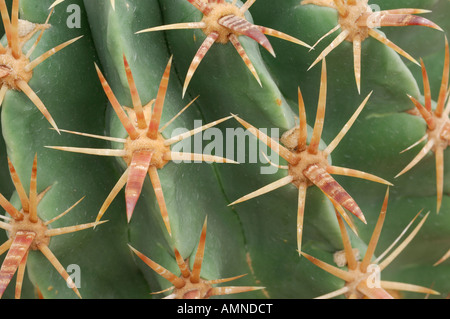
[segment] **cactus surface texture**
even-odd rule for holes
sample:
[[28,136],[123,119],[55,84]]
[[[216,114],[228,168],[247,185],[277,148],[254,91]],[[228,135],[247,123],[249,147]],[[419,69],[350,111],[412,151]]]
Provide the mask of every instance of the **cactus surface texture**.
[[0,0],[2,22],[0,56],[1,141],[0,146],[0,204],[3,209],[0,224],[0,293],[2,298],[89,299],[232,298],[279,299],[348,298],[448,298],[450,294],[450,111],[449,67],[450,1],[444,0],[129,0]]

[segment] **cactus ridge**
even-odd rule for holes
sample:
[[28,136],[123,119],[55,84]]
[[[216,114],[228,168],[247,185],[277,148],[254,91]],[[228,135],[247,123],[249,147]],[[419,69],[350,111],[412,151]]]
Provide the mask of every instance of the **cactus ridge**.
[[[170,225],[169,216],[157,170],[162,168],[170,161],[207,161],[219,163],[238,163],[219,156],[182,152],[171,152],[170,145],[183,140],[195,134],[220,123],[230,118],[228,117],[212,122],[187,132],[175,136],[169,139],[164,139],[162,132],[166,125],[159,129],[164,102],[169,80],[172,58],[169,61],[163,74],[156,99],[150,101],[146,106],[142,107],[125,54],[123,57],[128,81],[130,86],[130,91],[133,101],[133,109],[128,108],[128,116],[125,112],[115,96],[99,68],[96,66],[97,72],[104,90],[122,124],[129,136],[125,140],[112,137],[104,137],[65,130],[63,132],[116,141],[124,144],[123,149],[99,149],[53,146],[45,146],[51,149],[102,156],[118,156],[123,158],[128,166],[104,202],[97,216],[96,221],[100,220],[121,189],[125,186],[126,212],[128,223],[131,220],[136,204],[141,192],[145,178],[148,173],[154,189],[164,223],[169,234],[172,234]],[[171,123],[173,117],[167,124]]]
[[311,65],[309,69],[325,57],[345,40],[353,43],[354,74],[358,91],[361,92],[361,43],[369,36],[383,43],[417,65],[420,65],[412,56],[389,40],[384,36],[373,29],[377,27],[390,26],[399,26],[420,25],[443,31],[440,27],[431,21],[413,14],[425,13],[430,11],[417,9],[404,9],[386,10],[377,12],[373,12],[367,0],[304,0],[300,3],[303,5],[311,4],[329,7],[337,10],[339,15],[339,20],[337,25],[318,40],[313,47],[315,47],[319,42],[339,29],[341,29],[340,34],[325,48]]
[[[59,84],[48,80],[53,70],[36,70],[33,82],[28,86],[36,66],[82,37],[73,37],[30,61],[34,48],[47,41],[58,43],[68,34],[75,34],[64,20],[49,22],[63,0],[49,1],[45,4],[22,0],[23,13],[30,21],[44,13],[47,18],[43,25],[19,19],[19,0],[12,0],[11,19],[8,14],[7,0],[0,0],[6,47],[0,46],[0,103],[2,107],[2,134],[5,138],[12,199],[0,194],[0,204],[7,213],[0,225],[8,238],[0,246],[0,254],[7,252],[0,269],[0,298],[8,295],[7,287],[16,275],[15,299],[30,292],[25,276],[26,266],[34,293],[57,297],[59,282],[45,275],[56,271],[70,287],[62,296],[81,298],[79,288],[63,266],[73,254],[83,267],[83,284],[87,295],[108,298],[120,295],[150,297],[163,293],[166,299],[228,298],[230,294],[249,293],[241,296],[302,298],[306,296],[387,299],[402,297],[402,291],[437,296],[447,288],[449,250],[443,255],[438,249],[448,242],[448,199],[444,156],[450,141],[450,53],[446,37],[442,69],[425,68],[426,59],[415,60],[414,56],[439,50],[426,45],[410,54],[393,43],[404,39],[395,33],[384,36],[376,28],[394,26],[422,26],[443,32],[449,25],[417,16],[432,11],[421,9],[391,9],[373,12],[368,0],[288,0],[274,4],[269,0],[160,0],[151,2],[105,0],[95,4],[86,0],[65,1],[82,10],[86,40],[67,54],[83,56],[79,63],[92,72],[79,78],[77,67],[71,67],[60,53],[52,59],[65,77]],[[255,171],[261,167],[223,156],[219,144],[228,148],[228,140],[216,140],[199,153],[195,143],[200,135],[205,139],[234,125],[258,144],[258,152],[272,168],[280,169],[268,176]],[[80,216],[68,215],[73,226],[52,228],[54,222],[66,215],[84,199],[77,191],[97,193],[84,215],[96,221],[77,225]],[[372,89],[361,102],[362,42],[369,37],[378,40],[367,44]],[[42,169],[63,170],[54,179],[46,173],[44,185],[52,184],[39,194],[37,185],[38,151]],[[87,243],[85,235],[53,237],[99,226],[107,210],[113,213],[108,223],[91,234],[95,239]],[[312,59],[290,43],[311,49],[339,30],[337,37]],[[34,152],[28,195],[18,176]],[[36,93],[60,105],[53,115],[67,129],[60,129]],[[395,176],[398,180],[389,205],[399,213],[387,216],[389,193],[394,185],[380,176]],[[96,179],[96,185],[89,185],[78,167],[85,163]],[[262,122],[286,130],[279,138],[264,132]],[[332,26],[321,28],[329,17],[334,26],[311,47],[294,35],[314,41]],[[38,121],[27,113],[28,104],[34,112],[36,106],[47,121]],[[192,137],[195,151],[175,152],[175,146],[184,146]],[[51,213],[64,205],[61,198],[72,198],[73,205],[59,214]],[[200,118],[209,123],[189,130],[189,121]],[[190,86],[199,92],[198,96],[182,102]],[[376,194],[383,190],[388,185],[380,213]],[[341,55],[354,54],[352,64],[340,63]],[[425,157],[434,154],[435,178]],[[93,138],[83,147],[74,147],[81,137]],[[404,215],[418,206],[422,209],[411,219]],[[421,213],[436,202],[437,214]],[[42,36],[51,26],[55,36],[50,40]],[[239,279],[240,286],[214,286]],[[260,145],[281,160],[275,164]],[[91,155],[99,169],[85,156],[78,157],[72,153]],[[423,143],[419,151],[408,158],[409,151]],[[207,217],[211,234],[206,248]],[[440,91],[431,91],[439,76]],[[340,251],[342,261],[329,262]],[[269,35],[286,41],[268,42]],[[294,82],[298,92],[284,87]],[[195,161],[202,165],[172,165]],[[354,215],[365,225],[358,229]],[[300,33],[298,26],[303,23],[309,27]],[[310,70],[321,61],[321,71]],[[220,88],[210,79],[220,77]],[[114,201],[123,192],[126,201]],[[377,246],[389,246],[378,255]],[[423,97],[416,83],[423,82]],[[270,25],[291,35],[260,25]],[[192,60],[184,52],[196,52]],[[53,268],[41,270],[49,261]],[[415,239],[414,252],[408,245]],[[308,105],[317,99],[317,108]],[[320,76],[319,86],[312,80]],[[25,128],[18,131],[16,121]],[[210,68],[198,68],[201,62]],[[49,122],[53,129],[41,126]],[[200,240],[195,238],[201,226]],[[173,133],[181,127],[184,133]],[[355,79],[357,90],[351,89]]]
[[221,0],[210,0],[206,3],[196,0],[187,0],[205,15],[201,22],[180,23],[150,28],[142,30],[137,33],[179,29],[202,29],[206,36],[206,38],[198,50],[192,61],[187,73],[184,84],[182,96],[184,97],[189,84],[197,68],[204,57],[214,43],[220,43],[224,44],[230,41],[243,60],[246,65],[260,85],[262,86],[261,82],[256,70],[241,44],[237,36],[244,35],[251,38],[256,41],[274,56],[276,55],[269,41],[265,35],[270,35],[276,37],[310,48],[308,44],[284,33],[266,27],[255,25],[246,20],[244,14],[253,4],[256,0],[247,0],[243,6],[238,8],[235,1],[231,3]]
[[159,292],[153,294],[157,294],[173,290],[171,294],[165,297],[165,299],[207,299],[213,296],[217,296],[248,292],[263,289],[265,287],[248,287],[242,286],[220,287],[213,287],[212,285],[218,284],[238,279],[246,274],[233,277],[213,280],[205,280],[201,278],[200,274],[205,251],[205,246],[207,226],[207,219],[205,219],[202,229],[192,271],[189,270],[188,261],[183,259],[178,250],[174,248],[175,255],[179,269],[181,273],[179,277],[174,274],[153,261],[137,250],[130,245],[129,246],[132,251],[153,270],[173,284],[173,286]]
[[416,165],[430,151],[435,152],[436,164],[436,179],[437,201],[437,212],[439,212],[442,203],[444,178],[444,151],[450,143],[450,122],[449,118],[450,108],[450,103],[445,108],[445,102],[448,98],[449,86],[449,78],[450,58],[448,42],[446,37],[445,42],[445,59],[442,80],[437,105],[433,112],[431,105],[431,97],[430,86],[428,81],[428,77],[423,60],[421,63],[424,87],[425,102],[425,106],[412,96],[408,95],[418,111],[420,116],[424,119],[427,125],[427,133],[417,142],[408,147],[405,151],[410,149],[423,141],[427,140],[425,145],[416,156],[396,177],[400,176],[408,171]]
[[[78,37],[65,42],[49,50],[30,62],[30,57],[36,47],[40,41],[45,30],[49,27],[48,22],[52,14],[53,10],[51,10],[45,23],[41,25],[37,24],[31,24],[27,21],[18,19],[19,7],[19,0],[13,1],[11,20],[4,0],[0,1],[0,10],[8,43],[7,47],[0,46],[0,65],[1,69],[0,76],[1,80],[0,97],[0,106],[7,91],[11,89],[24,92],[44,116],[52,126],[52,127],[58,131],[58,127],[45,105],[28,84],[32,77],[33,69],[50,57],[54,54],[76,41],[82,37]],[[21,51],[24,45],[35,33],[40,31],[40,34],[33,46],[25,54]]]
[[[244,196],[229,205],[233,205],[256,197],[291,183],[295,185],[298,189],[297,230],[297,243],[298,251],[302,252],[301,247],[306,194],[306,190],[310,186],[315,185],[328,197],[335,203],[344,207],[363,222],[367,223],[363,213],[357,203],[330,174],[335,174],[355,177],[390,185],[392,184],[376,176],[360,171],[330,165],[327,158],[342,139],[350,128],[366,104],[371,94],[367,96],[341,131],[325,150],[319,150],[319,143],[323,129],[325,113],[327,87],[325,58],[322,63],[322,67],[318,108],[313,133],[309,144],[307,147],[307,133],[305,107],[300,88],[298,90],[298,98],[300,126],[284,134],[280,140],[289,147],[283,147],[247,122],[236,116],[234,118],[259,139],[268,145],[289,163],[287,168],[288,172],[287,176],[250,194]],[[350,219],[344,214],[346,220],[350,223],[351,227],[355,228]]]
[[16,285],[15,298],[20,298],[25,266],[27,261],[28,252],[31,250],[39,250],[46,257],[77,295],[80,299],[82,297],[72,279],[49,248],[50,238],[54,236],[75,232],[94,227],[97,223],[89,223],[72,226],[50,229],[47,226],[62,217],[74,208],[81,200],[59,215],[50,220],[45,222],[40,219],[37,214],[37,206],[50,188],[50,187],[38,194],[36,189],[37,173],[37,154],[33,162],[32,173],[30,183],[30,192],[28,197],[11,162],[9,162],[11,175],[17,191],[22,203],[22,210],[18,210],[0,194],[1,198],[0,204],[12,217],[7,219],[8,223],[1,222],[0,227],[8,231],[10,238],[0,246],[2,253],[9,249],[8,253],[0,269],[0,296],[2,296],[17,269],[18,275],[16,281]]
[[[326,263],[305,253],[301,253],[312,263],[346,282],[344,287],[317,298],[323,299],[332,298],[344,294],[350,299],[367,297],[373,299],[394,299],[388,290],[412,291],[412,292],[428,294],[440,294],[436,291],[428,288],[415,285],[389,281],[383,281],[379,278],[381,271],[385,268],[395,259],[416,235],[428,217],[429,212],[426,214],[416,227],[398,247],[380,263],[381,258],[389,251],[384,251],[376,260],[372,262],[373,255],[379,239],[385,218],[386,214],[389,195],[389,188],[387,189],[385,197],[381,211],[366,252],[362,261],[358,261],[353,249],[344,224],[337,210],[336,214],[341,232],[348,269],[346,271]],[[403,234],[421,212],[419,212],[410,224],[405,229],[396,241],[400,239]]]

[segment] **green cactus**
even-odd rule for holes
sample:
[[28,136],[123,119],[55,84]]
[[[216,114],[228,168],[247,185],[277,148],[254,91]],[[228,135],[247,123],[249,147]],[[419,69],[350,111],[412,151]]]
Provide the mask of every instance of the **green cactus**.
[[[331,296],[363,297],[446,298],[450,293],[448,252],[450,248],[449,145],[450,138],[447,34],[450,30],[448,0],[385,1],[347,0],[280,1],[188,0],[64,0],[0,0],[5,33],[0,50],[1,107],[0,202],[6,213],[0,224],[3,262],[0,274],[2,298],[17,298],[16,285],[22,298],[79,298],[129,298],[195,297],[309,299],[337,292]],[[40,252],[38,243],[9,229],[23,217],[48,224],[42,234],[77,225],[85,230],[50,237],[45,244],[62,267],[57,268]],[[386,290],[352,282],[354,273],[364,273],[370,263],[382,266],[381,280]],[[23,55],[24,65],[38,61],[26,77],[7,59]],[[27,200],[35,204],[40,193],[36,212],[27,215]],[[38,238],[41,231],[21,226],[20,230]],[[64,279],[69,276],[77,288],[69,288]],[[400,248],[383,253],[394,241]],[[21,239],[27,252],[17,253]],[[334,50],[327,49],[337,36]],[[331,29],[334,33],[316,42]],[[29,57],[25,55],[39,38]],[[361,265],[353,253],[362,256]],[[346,31],[349,24],[359,28]],[[270,184],[261,193],[252,193]]]

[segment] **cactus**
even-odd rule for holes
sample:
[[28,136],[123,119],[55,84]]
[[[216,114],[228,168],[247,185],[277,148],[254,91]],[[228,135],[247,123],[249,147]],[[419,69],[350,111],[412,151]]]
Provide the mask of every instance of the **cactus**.
[[449,271],[450,240],[449,157],[449,57],[448,40],[450,3],[446,0],[385,1],[349,0],[153,0],[149,1],[129,0],[0,0],[4,33],[0,56],[1,99],[0,204],[6,213],[2,217],[0,287],[3,298],[193,298],[309,299],[318,297],[421,298],[446,298],[450,293]]

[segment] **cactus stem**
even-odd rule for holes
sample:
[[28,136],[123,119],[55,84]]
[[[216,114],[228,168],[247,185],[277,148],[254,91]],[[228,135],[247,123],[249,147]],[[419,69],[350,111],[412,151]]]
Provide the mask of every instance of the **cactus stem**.
[[[171,231],[167,209],[157,171],[162,168],[171,160],[200,160],[208,162],[227,163],[238,163],[221,157],[200,154],[180,153],[171,153],[170,145],[231,118],[230,116],[224,118],[166,140],[160,133],[174,120],[193,103],[195,99],[188,104],[160,129],[159,128],[165,98],[167,91],[172,61],[172,56],[168,62],[159,85],[157,97],[144,106],[142,106],[128,62],[124,54],[123,56],[124,65],[133,105],[133,109],[127,107],[127,113],[122,107],[97,65],[95,65],[102,86],[121,123],[129,134],[127,139],[108,137],[66,130],[62,132],[124,143],[124,149],[102,149],[56,146],[46,146],[47,148],[93,155],[122,157],[126,163],[128,167],[107,197],[97,215],[96,222],[100,220],[120,190],[126,185],[125,193],[127,210],[127,220],[130,221],[142,187],[145,176],[144,171],[148,173],[153,186],[164,223],[171,236]],[[145,113],[152,114],[146,119]]]
[[301,251],[301,235],[303,231],[304,189],[314,184],[321,189],[328,198],[338,207],[341,214],[356,234],[357,232],[355,226],[340,205],[347,209],[365,224],[366,220],[361,210],[354,200],[334,179],[330,174],[336,174],[360,178],[388,185],[393,184],[377,176],[357,170],[329,165],[327,158],[339,143],[354,123],[366,104],[372,93],[367,96],[339,133],[323,152],[318,149],[324,122],[326,99],[326,65],[324,59],[322,68],[318,107],[313,133],[309,146],[306,148],[307,139],[305,106],[300,89],[298,89],[299,116],[300,126],[290,130],[282,136],[281,141],[286,147],[282,146],[245,121],[233,114],[234,118],[259,139],[273,149],[289,162],[288,168],[289,172],[288,176],[276,181],[238,199],[229,205],[233,205],[259,196],[283,186],[292,183],[299,189],[297,220],[297,233],[298,251]]
[[[14,0],[12,4],[11,16],[10,20],[5,1],[0,2],[0,10],[8,44],[8,48],[1,47],[1,61],[2,66],[8,72],[2,78],[2,88],[0,92],[0,104],[2,101],[7,89],[14,89],[23,91],[55,129],[59,132],[55,122],[44,105],[27,83],[31,78],[33,69],[49,57],[70,44],[76,41],[79,37],[68,41],[53,48],[31,62],[29,62],[29,57],[39,42],[45,29],[49,27],[48,23],[52,10],[48,16],[45,24],[41,25],[31,24],[34,26],[30,32],[27,28],[26,34],[22,34],[23,24],[27,26],[32,23],[19,19],[19,0]],[[22,47],[31,37],[37,30],[42,30],[40,35],[26,55],[22,53]]]

